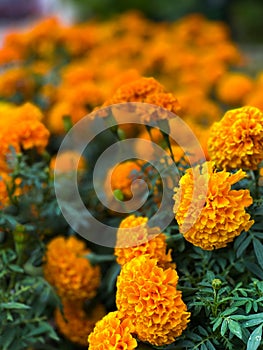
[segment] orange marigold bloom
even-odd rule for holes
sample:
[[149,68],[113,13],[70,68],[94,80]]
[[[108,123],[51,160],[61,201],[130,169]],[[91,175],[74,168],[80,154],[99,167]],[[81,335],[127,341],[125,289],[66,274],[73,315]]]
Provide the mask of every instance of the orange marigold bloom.
[[10,153],[10,149],[11,145],[18,153],[21,149],[28,150],[26,149],[36,148],[38,152],[42,152],[45,148],[48,142],[49,137],[49,133],[45,126],[41,123],[42,113],[38,108],[30,103],[26,103],[18,107],[11,104],[2,103],[4,104],[0,104],[0,136],[1,140],[0,149],[0,168],[7,172],[8,168],[6,162],[7,157]]
[[86,248],[84,242],[72,236],[68,238],[60,237],[55,238],[47,245],[47,249],[45,258],[44,273],[45,277],[56,289],[59,296],[63,298],[78,300],[82,300],[86,298],[91,298],[95,296],[98,287],[100,283],[100,270],[98,266],[92,266],[87,258],[83,257],[91,251]]
[[145,98],[149,95],[155,93],[161,93],[165,92],[165,88],[158,81],[151,77],[150,78],[142,77],[141,78],[130,82],[119,87],[111,99],[107,100],[102,106],[107,106],[113,104],[121,103],[126,102],[144,102]]
[[258,165],[263,159],[263,113],[257,108],[249,106],[244,107],[227,111],[223,118],[218,122],[213,124],[208,142],[208,151],[212,160],[214,161],[219,168],[228,169],[235,169],[239,168],[248,169],[257,169]]
[[[147,103],[159,106],[160,107],[164,108],[164,109],[176,114],[180,111],[181,107],[176,97],[171,93],[167,93],[163,92],[164,93],[155,93],[150,95],[146,97],[144,102]],[[161,109],[157,115],[155,112],[156,119],[161,119],[160,113],[165,115],[163,117],[165,120],[167,117],[167,113],[162,113]],[[148,120],[152,120],[153,118],[153,114],[149,114]],[[147,121],[147,118],[144,118],[145,121]]]
[[131,185],[133,181],[134,180],[140,178],[139,174],[141,170],[141,166],[136,162],[132,161],[128,161],[121,163],[114,167],[111,173],[111,187],[113,191],[116,190],[120,190],[124,196],[125,199],[130,199],[133,195],[131,191]]
[[[119,87],[115,93],[112,98],[108,99],[103,105],[103,107],[108,106],[114,104],[129,102],[140,102],[155,105],[161,108],[157,109],[156,107],[151,109],[149,106],[147,109],[147,114],[144,107],[141,110],[140,106],[135,106],[137,113],[141,115],[143,121],[166,119],[169,117],[169,114],[164,112],[162,108],[166,110],[171,112],[176,113],[180,110],[180,106],[176,97],[172,94],[166,92],[164,86],[157,81],[153,78],[140,77],[140,79],[134,80],[129,83],[123,85]],[[107,115],[107,112],[101,111],[101,116]]]
[[158,264],[164,264],[172,262],[171,254],[171,250],[166,254],[166,238],[165,234],[161,233],[159,227],[151,228],[147,226],[148,218],[144,217],[136,217],[135,215],[131,215],[121,221],[119,228],[117,232],[117,239],[115,251],[115,255],[117,256],[117,262],[121,265],[123,265],[135,257],[146,254],[153,258],[158,259]]
[[[198,166],[188,169],[186,173],[181,179],[178,187],[174,188],[175,193],[174,198],[175,202],[174,209],[175,217],[179,225],[180,231],[189,242],[206,250],[211,250],[224,247],[244,230],[247,231],[255,221],[250,220],[250,216],[244,209],[252,204],[252,199],[248,190],[232,190],[231,186],[246,176],[246,173],[241,170],[234,174],[224,171],[217,172],[213,162],[207,162],[207,167]],[[205,182],[208,182],[208,191],[206,197],[204,198],[205,202],[204,206],[195,222],[193,222],[193,216],[200,200],[201,194],[196,198],[193,197],[194,189],[201,193]]]
[[63,310],[64,316],[58,308],[55,311],[55,321],[57,325],[60,332],[68,339],[72,342],[83,346],[87,346],[87,339],[89,335],[93,330],[97,321],[99,321],[106,313],[104,306],[101,304],[97,304],[88,314],[84,309],[84,305],[82,301],[75,301],[63,300]]
[[23,94],[21,95],[27,99],[31,97],[35,87],[34,79],[30,75],[26,68],[19,67],[14,67],[16,68],[11,68],[5,71],[1,74],[0,85],[0,96],[5,98],[9,98],[18,93]]
[[140,340],[159,346],[169,344],[175,341],[176,338],[181,335],[189,320],[190,313],[186,311],[186,306],[182,300],[180,291],[177,291],[176,287],[178,280],[178,276],[176,270],[172,268],[164,269],[158,266],[158,260],[149,258],[149,256],[139,256],[126,263],[123,267],[117,281],[117,288],[116,301],[117,307],[123,316],[129,318],[134,325],[136,334]]
[[116,349],[120,350],[122,349],[129,350],[134,350],[137,346],[137,341],[132,335],[134,328],[131,321],[126,318],[121,318],[119,312],[115,311],[116,312],[111,312],[98,321],[92,333],[88,336],[89,350],[103,350]]
[[222,101],[227,104],[233,105],[242,104],[243,100],[246,96],[253,88],[253,80],[248,76],[242,73],[235,73],[229,72],[224,74],[218,82],[216,87],[216,91],[218,98]]

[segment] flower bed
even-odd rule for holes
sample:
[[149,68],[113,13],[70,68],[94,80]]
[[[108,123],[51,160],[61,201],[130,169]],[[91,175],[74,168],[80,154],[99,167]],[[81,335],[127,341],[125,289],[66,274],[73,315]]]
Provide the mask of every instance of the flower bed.
[[2,350],[107,349],[241,349],[254,350],[262,348],[263,285],[262,200],[263,122],[262,71],[250,75],[248,58],[231,39],[228,28],[221,22],[210,21],[200,15],[190,15],[172,23],[154,23],[135,12],[128,12],[105,22],[93,20],[82,24],[64,25],[54,18],[43,19],[28,31],[7,34],[0,52],[1,75],[0,80],[0,194],[0,256],[0,309],[0,342]]

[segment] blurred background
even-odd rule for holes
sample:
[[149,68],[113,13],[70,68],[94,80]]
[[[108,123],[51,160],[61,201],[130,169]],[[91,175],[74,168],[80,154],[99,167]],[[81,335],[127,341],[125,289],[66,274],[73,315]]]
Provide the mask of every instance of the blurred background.
[[79,21],[83,21],[94,17],[98,18],[105,19],[117,13],[123,12],[129,9],[136,9],[144,13],[146,17],[156,21],[172,21],[190,13],[201,13],[210,19],[222,20],[229,25],[234,40],[240,43],[263,43],[263,1],[261,0],[189,0],[180,1],[168,0],[153,0],[149,1],[143,0],[46,0],[0,0],[0,30],[2,30],[10,25],[21,25],[21,23],[27,23],[37,18],[51,14],[55,14],[66,22]]

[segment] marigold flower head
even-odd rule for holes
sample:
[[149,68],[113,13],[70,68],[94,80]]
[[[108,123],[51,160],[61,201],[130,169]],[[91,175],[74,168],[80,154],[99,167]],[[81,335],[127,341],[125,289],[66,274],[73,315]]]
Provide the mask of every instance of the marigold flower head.
[[7,171],[8,167],[6,163],[7,158],[10,153],[10,147],[12,146],[18,154],[22,149],[26,150],[34,148],[39,152],[42,152],[45,148],[48,142],[49,136],[49,132],[41,121],[43,116],[40,110],[35,106],[30,103],[26,103],[18,107],[11,104],[4,104],[0,104],[0,135],[1,139],[0,150],[0,168],[5,171]]
[[172,268],[164,269],[158,266],[158,259],[152,259],[148,256],[139,256],[124,264],[117,281],[117,288],[116,301],[117,307],[123,316],[129,318],[134,325],[136,334],[140,340],[159,346],[169,344],[175,341],[176,338],[181,335],[186,326],[189,321],[188,319],[190,315],[186,310],[186,306],[181,298],[181,292],[176,290],[176,286],[178,281],[178,276],[175,269]]
[[74,300],[82,300],[86,298],[91,298],[95,296],[98,287],[100,283],[100,270],[98,266],[92,266],[88,259],[83,256],[87,255],[91,251],[86,248],[84,242],[72,236],[68,238],[60,237],[55,238],[47,244],[47,249],[45,258],[44,273],[45,277],[56,289],[59,296],[63,298]]
[[127,161],[122,163],[121,163],[114,167],[111,173],[111,187],[113,191],[116,190],[120,190],[124,196],[125,199],[130,199],[133,195],[131,189],[132,182],[136,179],[140,178],[141,165],[136,162],[132,161]]
[[121,265],[123,265],[135,257],[142,255],[149,255],[150,257],[158,259],[159,265],[170,263],[172,260],[171,256],[171,252],[166,253],[166,238],[165,234],[161,233],[159,227],[151,228],[147,225],[148,218],[144,217],[136,217],[135,215],[131,215],[121,221],[119,228],[117,232],[117,239],[115,251],[115,255],[117,256],[117,262]]
[[134,328],[132,322],[128,318],[124,318],[120,317],[120,313],[117,311],[113,312],[110,312],[99,321],[97,322],[93,332],[89,335],[88,340],[90,350],[100,350],[119,349],[132,350],[137,347],[137,343],[136,339],[132,335]]
[[218,122],[213,124],[208,142],[208,151],[212,160],[216,163],[217,167],[225,169],[236,169],[238,168],[255,170],[263,159],[263,113],[257,108],[249,106],[244,107],[227,111],[223,118]]
[[97,321],[99,321],[106,313],[104,306],[101,304],[97,304],[90,312],[85,312],[84,303],[80,301],[63,300],[63,310],[64,316],[58,308],[55,311],[55,321],[58,328],[61,333],[68,339],[72,342],[82,346],[87,346],[87,339],[89,335],[93,330]]
[[[108,99],[103,105],[103,107],[108,106],[114,104],[129,102],[139,102],[151,104],[156,106],[148,106],[147,111],[144,107],[136,106],[135,104],[136,113],[138,113],[143,121],[166,119],[172,116],[172,114],[164,111],[165,110],[171,112],[176,113],[180,110],[180,106],[178,101],[176,97],[171,93],[166,93],[164,86],[157,81],[153,78],[140,77],[142,78],[130,82],[119,87],[115,93],[112,98]],[[100,115],[108,115],[103,110]]]
[[107,100],[102,106],[107,106],[113,104],[121,103],[126,102],[144,102],[144,101],[148,95],[156,93],[161,93],[165,92],[164,87],[158,81],[151,77],[150,78],[142,77],[141,78],[130,82],[119,87],[111,99]]
[[[197,166],[187,170],[186,174],[180,179],[179,186],[174,189],[175,193],[174,198],[175,202],[174,209],[175,217],[179,225],[180,231],[189,242],[206,250],[211,250],[224,247],[244,230],[247,231],[255,221],[250,220],[250,214],[246,213],[245,208],[252,204],[252,199],[248,190],[234,190],[230,187],[246,176],[245,172],[240,170],[234,174],[224,171],[217,172],[213,162],[207,162],[205,167]],[[195,211],[204,195],[202,192],[205,183],[208,183],[208,191],[205,199],[205,204],[196,220],[193,222]],[[194,188],[199,195],[194,197]]]
[[227,104],[233,105],[242,104],[244,97],[252,90],[253,86],[253,80],[248,76],[242,73],[234,73],[228,72],[223,75],[218,82],[216,88],[217,95],[219,99],[223,102]]
[[16,68],[11,68],[5,71],[1,74],[0,85],[0,96],[6,98],[10,98],[14,95],[18,93],[22,95],[25,99],[29,99],[32,95],[34,91],[35,85],[33,77],[29,73],[25,68],[19,67],[14,67]]

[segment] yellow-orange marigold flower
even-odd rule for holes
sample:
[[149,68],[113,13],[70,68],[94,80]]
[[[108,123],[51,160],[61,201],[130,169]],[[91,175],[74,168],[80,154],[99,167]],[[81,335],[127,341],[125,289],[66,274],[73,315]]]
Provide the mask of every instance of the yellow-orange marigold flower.
[[172,262],[171,252],[166,253],[166,238],[165,234],[161,233],[159,227],[151,228],[147,225],[148,218],[144,217],[136,217],[135,215],[131,215],[121,221],[119,228],[117,232],[117,239],[115,251],[115,255],[117,256],[117,262],[121,265],[123,265],[135,257],[146,254],[153,258],[158,259],[158,264],[164,264]]
[[217,97],[223,102],[227,104],[233,105],[242,104],[243,100],[246,96],[253,88],[253,80],[248,76],[242,73],[234,73],[228,72],[220,78],[216,87]]
[[141,167],[137,162],[131,161],[127,161],[122,163],[121,163],[114,167],[112,172],[111,173],[111,186],[113,191],[116,190],[120,190],[124,196],[125,199],[130,199],[133,195],[131,189],[131,185],[134,180],[139,178],[140,176]]
[[186,306],[182,300],[180,291],[177,291],[176,287],[178,280],[178,276],[175,269],[172,268],[164,269],[158,266],[158,260],[149,258],[149,256],[139,256],[126,263],[123,267],[117,281],[117,288],[116,301],[117,307],[124,317],[131,319],[135,328],[135,333],[140,340],[159,346],[169,344],[175,341],[176,338],[181,335],[189,320],[190,313],[186,311]]
[[[247,231],[255,221],[250,220],[250,214],[246,213],[245,208],[252,204],[252,199],[248,190],[234,190],[230,187],[246,176],[245,172],[240,170],[234,174],[224,171],[217,172],[213,162],[206,162],[207,166],[200,167],[199,165],[193,168],[187,170],[186,174],[180,179],[179,186],[174,189],[175,193],[174,198],[175,202],[174,209],[175,217],[179,225],[180,230],[189,242],[206,250],[211,250],[224,247],[244,230]],[[201,198],[203,189],[204,183],[208,183],[208,191],[205,198],[205,204],[196,220],[193,223],[193,216]],[[197,191],[194,197],[194,190]]]
[[219,168],[228,169],[235,169],[239,168],[246,169],[257,169],[258,165],[263,159],[263,113],[257,108],[249,106],[246,106],[241,108],[230,110],[226,112],[221,121],[213,124],[208,142],[208,151],[212,160],[214,161]]
[[120,318],[120,315],[118,311],[114,311],[116,312],[111,312],[105,316],[101,320],[97,322],[93,332],[89,335],[88,340],[90,350],[111,350],[115,349],[122,350],[120,349],[130,350],[134,350],[137,346],[137,341],[132,335],[134,328],[131,321],[126,318]]
[[49,132],[41,121],[43,116],[39,108],[30,103],[26,103],[20,106],[16,106],[6,103],[2,103],[0,106],[0,136],[1,140],[0,149],[0,168],[5,171],[7,171],[8,167],[6,163],[7,158],[10,153],[10,147],[12,146],[16,152],[20,152],[22,149],[27,150],[35,147],[38,152],[42,152],[45,148],[48,142],[49,136]]
[[100,282],[100,270],[98,266],[92,266],[87,258],[83,257],[91,251],[86,248],[84,242],[72,236],[68,238],[62,237],[56,237],[48,244],[45,258],[44,273],[45,277],[56,289],[59,297],[76,300],[81,300],[94,297]]
[[106,101],[102,106],[107,106],[113,104],[121,103],[126,102],[144,102],[145,98],[149,95],[155,93],[161,93],[165,92],[165,88],[158,81],[151,77],[147,78],[142,76],[141,78],[130,82],[119,87],[113,96],[113,97]]
[[87,313],[84,309],[84,305],[82,301],[73,301],[63,300],[63,310],[64,316],[58,308],[55,311],[55,321],[58,328],[61,333],[68,339],[72,342],[83,346],[87,346],[87,339],[89,335],[93,330],[97,321],[99,321],[106,313],[104,306],[101,304],[97,304],[92,310]]

